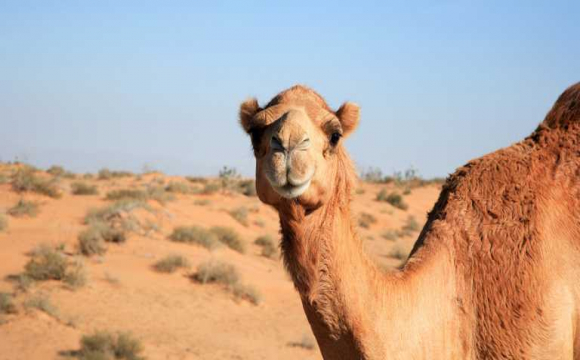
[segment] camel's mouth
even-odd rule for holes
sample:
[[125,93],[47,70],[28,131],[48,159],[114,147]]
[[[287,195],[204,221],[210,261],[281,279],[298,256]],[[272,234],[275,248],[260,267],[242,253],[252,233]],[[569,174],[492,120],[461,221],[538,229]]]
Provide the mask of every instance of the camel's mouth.
[[296,198],[303,194],[307,190],[311,183],[311,178],[301,184],[295,185],[288,183],[285,185],[280,187],[272,185],[273,189],[281,196],[285,198],[290,199]]

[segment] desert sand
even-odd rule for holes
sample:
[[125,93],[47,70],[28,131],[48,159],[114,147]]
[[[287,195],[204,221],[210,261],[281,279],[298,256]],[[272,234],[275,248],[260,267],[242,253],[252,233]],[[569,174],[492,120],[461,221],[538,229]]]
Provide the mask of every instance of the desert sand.
[[[279,257],[269,258],[261,255],[261,247],[253,243],[258,236],[269,235],[279,239],[279,226],[276,212],[261,203],[258,198],[221,188],[207,195],[202,189],[208,181],[220,184],[220,179],[189,179],[153,173],[100,180],[97,176],[85,177],[81,174],[60,176],[37,171],[35,176],[54,182],[61,198],[52,198],[32,191],[16,192],[11,183],[11,175],[20,168],[17,164],[0,164],[0,173],[4,174],[0,189],[0,209],[9,224],[0,233],[0,292],[11,294],[17,312],[0,315],[0,360],[35,359],[74,359],[74,352],[79,350],[81,337],[97,330],[129,332],[143,344],[143,356],[149,359],[321,359],[317,348],[307,346],[314,341],[298,297]],[[353,198],[353,214],[368,219],[359,229],[366,251],[385,270],[399,266],[410,250],[441,188],[435,184],[414,187],[407,191],[395,183],[381,184],[361,182]],[[137,208],[130,213],[142,228],[128,233],[126,242],[121,244],[107,243],[107,251],[104,255],[81,256],[78,250],[78,235],[87,228],[83,218],[90,209],[106,207],[113,202],[105,199],[107,193],[116,189],[142,189],[153,186],[162,188],[173,182],[185,184],[192,190],[187,193],[171,193],[172,201],[145,200],[149,209]],[[26,289],[20,288],[14,278],[23,272],[33,250],[42,244],[57,247],[67,260],[82,259],[87,275],[86,284],[76,290],[57,280],[37,281]],[[224,246],[209,250],[199,245],[174,242],[168,238],[175,227],[184,225],[208,228],[216,225],[229,227],[239,233],[246,248],[243,254]],[[236,296],[223,285],[198,283],[192,279],[198,265],[211,259],[226,262],[236,267],[243,283],[255,288],[261,296],[258,305]],[[172,254],[183,255],[191,264],[170,274],[157,272],[153,266],[159,259]],[[403,198],[409,209],[403,210],[375,199],[382,189],[407,193]],[[5,214],[21,199],[37,202],[38,215],[17,217]],[[72,195],[71,184],[78,181],[98,187],[97,195]],[[57,311],[44,311],[26,304],[39,296],[49,301]],[[235,219],[229,212],[242,208],[247,212],[246,225]],[[400,232],[411,215],[418,224],[405,232]]]

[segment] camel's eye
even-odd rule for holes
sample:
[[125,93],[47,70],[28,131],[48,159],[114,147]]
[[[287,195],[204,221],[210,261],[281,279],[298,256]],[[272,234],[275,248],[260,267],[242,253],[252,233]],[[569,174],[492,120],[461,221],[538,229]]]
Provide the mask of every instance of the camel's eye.
[[330,143],[332,146],[336,146],[338,143],[342,135],[338,132],[335,132],[331,135],[330,139]]

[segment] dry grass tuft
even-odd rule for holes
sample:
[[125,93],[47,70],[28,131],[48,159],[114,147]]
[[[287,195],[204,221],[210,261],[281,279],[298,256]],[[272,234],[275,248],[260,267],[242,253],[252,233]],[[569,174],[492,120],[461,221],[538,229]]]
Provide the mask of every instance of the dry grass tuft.
[[24,307],[28,309],[32,308],[40,310],[53,317],[59,319],[60,317],[60,313],[58,309],[51,302],[47,295],[43,294],[44,293],[40,293],[35,295],[26,301],[24,303]]
[[292,347],[296,347],[308,350],[313,350],[317,347],[315,341],[312,336],[304,333],[300,341],[297,341],[288,343],[288,346]]
[[248,222],[248,210],[247,208],[242,206],[229,211],[229,215],[231,216],[242,225],[247,227],[249,223]]
[[396,192],[388,193],[386,189],[382,189],[377,195],[376,200],[386,202],[395,207],[402,210],[406,210],[408,209],[408,205],[404,202],[402,195]]
[[199,245],[208,249],[212,249],[216,247],[218,243],[218,239],[216,235],[210,231],[198,226],[181,226],[174,229],[172,233],[169,237],[169,239],[176,242],[180,242]]
[[33,192],[54,198],[58,198],[61,196],[55,180],[49,180],[43,179],[35,174],[36,170],[29,167],[21,168],[12,176],[12,186],[13,190],[20,193],[25,192]]
[[7,211],[8,214],[14,217],[22,217],[26,216],[31,217],[36,217],[39,212],[39,204],[35,202],[22,199],[20,199],[14,206]]
[[164,273],[171,273],[175,272],[178,268],[188,268],[190,265],[189,261],[185,257],[181,255],[169,255],[156,262],[153,266],[156,271]]
[[112,190],[107,193],[105,199],[110,201],[129,200],[146,201],[149,197],[146,191],[138,189],[120,189],[116,190]]
[[270,235],[265,235],[257,238],[254,242],[254,243],[262,248],[261,255],[268,258],[272,259],[277,257],[278,256],[278,252],[274,238]]
[[96,186],[95,185],[91,185],[84,182],[75,182],[71,184],[71,190],[72,194],[77,195],[98,195],[98,191]]
[[191,188],[188,184],[181,182],[176,182],[172,181],[165,187],[165,191],[173,193],[185,194],[189,194],[193,192]]
[[12,295],[7,293],[0,293],[0,314],[13,314],[17,312],[17,310],[15,304],[14,304]]
[[66,274],[67,266],[67,260],[60,252],[55,249],[45,245],[38,247],[32,254],[32,257],[25,266],[25,275],[32,279],[37,281],[54,280],[63,280]]
[[364,212],[359,215],[358,224],[360,225],[358,226],[368,229],[371,225],[376,223],[377,221],[376,217],[373,215],[369,213]]
[[3,213],[0,213],[0,232],[4,231],[8,226],[8,221],[6,217]]
[[245,253],[245,247],[240,235],[233,229],[229,227],[220,226],[212,227],[210,231],[217,236],[218,241],[224,244],[230,248],[240,253]]
[[218,261],[211,261],[200,264],[197,269],[197,272],[193,275],[193,279],[203,284],[214,283],[225,285],[231,287],[239,282],[240,277],[238,271],[233,265]]
[[110,360],[114,359],[135,360],[140,360],[145,358],[140,355],[143,351],[143,347],[140,341],[132,336],[130,333],[119,333],[115,334],[107,331],[97,331],[90,335],[84,335],[81,339],[81,348],[78,353],[79,358],[83,360],[98,360],[105,359]]
[[262,297],[258,290],[254,287],[250,285],[237,283],[237,284],[233,285],[232,290],[233,295],[237,298],[246,300],[255,305],[259,305],[262,301]]

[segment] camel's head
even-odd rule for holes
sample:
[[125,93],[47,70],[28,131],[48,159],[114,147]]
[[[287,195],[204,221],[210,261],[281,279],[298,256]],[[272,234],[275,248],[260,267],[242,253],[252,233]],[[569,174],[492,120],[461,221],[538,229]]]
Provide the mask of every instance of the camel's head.
[[251,138],[256,160],[256,188],[260,200],[276,207],[282,199],[296,199],[306,207],[315,208],[323,204],[334,189],[334,182],[339,164],[338,158],[343,151],[341,141],[356,128],[359,118],[359,107],[352,103],[346,102],[335,112],[330,109],[322,97],[312,90],[302,86],[295,86],[274,97],[265,108],[260,108],[256,99],[249,99],[241,105],[240,112],[241,125]]

